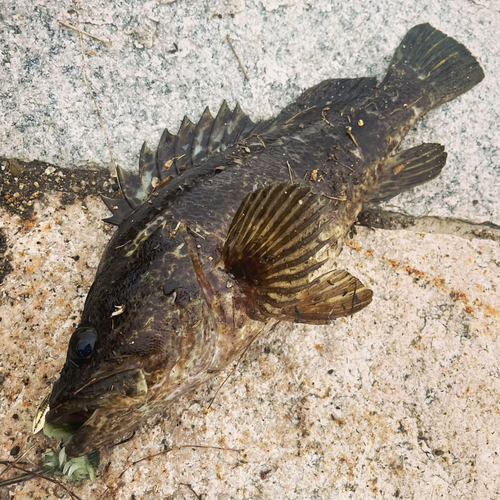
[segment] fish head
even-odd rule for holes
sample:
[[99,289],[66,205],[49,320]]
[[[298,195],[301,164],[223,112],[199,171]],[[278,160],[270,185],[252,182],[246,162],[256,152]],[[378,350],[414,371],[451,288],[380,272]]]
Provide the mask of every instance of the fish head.
[[88,366],[81,367],[84,356],[89,357],[91,347],[97,336],[93,328],[83,326],[78,328],[72,335],[68,352],[68,357],[59,379],[54,385],[49,404],[51,409],[46,416],[46,422],[50,425],[70,424],[76,431],[66,445],[66,453],[72,457],[79,457],[87,454],[103,445],[126,436],[138,423],[134,410],[138,410],[147,403],[148,386],[144,367],[139,359],[106,363],[93,370],[90,361]]
[[205,346],[215,334],[216,323],[202,293],[189,255],[170,255],[171,262],[169,266],[162,262],[154,262],[138,276],[133,286],[125,286],[125,277],[135,276],[133,271],[126,270],[123,279],[112,278],[118,285],[110,292],[109,277],[102,269],[98,274],[87,298],[81,322],[70,338],[65,364],[51,394],[46,421],[49,425],[73,424],[76,431],[66,444],[66,453],[72,457],[83,456],[95,449],[125,439],[168,398],[173,391],[178,390],[178,384],[174,383],[172,373],[181,372],[175,382],[184,381],[211,362]]

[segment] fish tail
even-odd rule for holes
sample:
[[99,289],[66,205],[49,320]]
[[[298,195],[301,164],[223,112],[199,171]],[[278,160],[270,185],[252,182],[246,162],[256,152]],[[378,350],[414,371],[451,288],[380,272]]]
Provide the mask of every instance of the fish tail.
[[397,86],[408,82],[412,88],[416,86],[418,91],[423,91],[428,99],[429,109],[439,106],[470,90],[484,78],[484,72],[475,58],[464,45],[434,28],[429,24],[422,24],[414,27],[406,35],[397,49],[390,64],[388,73],[383,83],[387,86]]

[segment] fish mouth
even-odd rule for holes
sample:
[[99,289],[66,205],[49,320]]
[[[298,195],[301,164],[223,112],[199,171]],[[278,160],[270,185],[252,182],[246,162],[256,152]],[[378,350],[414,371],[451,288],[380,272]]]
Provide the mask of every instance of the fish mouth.
[[46,423],[50,428],[61,429],[69,434],[59,435],[47,434],[52,437],[63,437],[63,442],[67,455],[71,457],[78,457],[86,455],[96,449],[98,449],[104,440],[103,438],[106,434],[99,431],[94,422],[99,421],[99,415],[103,418],[103,412],[99,409],[87,409],[76,411],[67,408],[67,404],[62,404],[50,411],[46,416]]
[[90,421],[98,409],[98,407],[83,406],[79,401],[68,401],[58,405],[47,413],[45,417],[45,422],[50,426],[58,427],[59,426],[69,426],[69,429],[72,429],[73,434],[78,431]]
[[131,406],[135,402],[144,398],[148,391],[144,373],[141,369],[133,368],[110,373],[105,377],[96,377],[76,391],[68,394],[57,395],[57,392],[50,397],[55,399],[55,404],[46,415],[46,421],[50,424],[85,424],[93,415],[97,409],[111,409]]
[[47,413],[46,423],[56,428],[69,426],[69,435],[62,438],[66,453],[70,457],[79,457],[90,454],[93,450],[98,450],[103,446],[109,445],[123,439],[138,424],[137,415],[132,414],[133,408],[104,408],[100,407],[93,410],[67,411],[62,405],[51,410],[52,414]]
[[67,455],[74,457],[84,455],[112,441],[128,427],[127,418],[132,421],[131,414],[135,409],[144,405],[147,399],[148,387],[144,372],[140,369],[128,369],[101,379],[94,379],[91,384],[84,385],[81,389],[66,396],[64,401],[60,402],[64,395],[58,397],[57,393],[53,394],[55,405],[45,416],[45,421],[49,426],[70,425],[73,433],[66,445]]
[[96,409],[88,409],[76,411],[68,411],[70,412],[64,410],[64,405],[60,405],[48,413],[46,417],[46,421],[50,424],[54,425],[69,424],[79,424],[79,426],[85,424],[93,415]]
[[[98,409],[91,409],[87,408],[81,409],[75,408],[75,402],[68,402],[59,405],[48,412],[45,418],[45,425],[50,426],[47,435],[51,437],[62,437],[68,456],[75,457],[86,455],[97,448],[91,436],[93,427],[92,421],[101,413]],[[63,435],[51,434],[63,431]],[[80,443],[75,447],[75,435],[76,441]]]

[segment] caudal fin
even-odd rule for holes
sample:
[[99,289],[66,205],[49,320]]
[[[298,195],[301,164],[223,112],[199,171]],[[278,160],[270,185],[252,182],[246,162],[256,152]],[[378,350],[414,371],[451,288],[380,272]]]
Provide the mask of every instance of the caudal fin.
[[414,27],[406,35],[393,56],[384,84],[393,84],[395,80],[409,80],[414,84],[418,82],[422,85],[430,101],[430,107],[436,107],[458,96],[472,88],[484,79],[484,72],[479,64],[466,47],[428,24],[422,24]]

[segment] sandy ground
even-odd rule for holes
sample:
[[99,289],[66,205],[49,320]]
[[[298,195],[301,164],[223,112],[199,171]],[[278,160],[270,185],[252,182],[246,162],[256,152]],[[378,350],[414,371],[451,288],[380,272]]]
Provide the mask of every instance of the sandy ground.
[[[337,321],[333,327],[283,326],[256,342],[208,408],[223,375],[146,424],[131,442],[104,451],[98,481],[73,489],[81,498],[121,498],[195,498],[182,482],[210,498],[495,498],[500,493],[499,474],[500,356],[498,350],[500,253],[499,241],[431,234],[361,228],[345,248],[339,263],[372,287],[376,296],[369,308],[351,319]],[[37,216],[27,222],[4,213],[4,232],[11,243],[12,271],[4,281],[0,311],[4,349],[1,417],[5,425],[0,441],[5,459],[16,445],[31,463],[37,464],[45,447],[57,444],[29,432],[36,407],[55,381],[64,359],[68,335],[75,323],[111,228],[99,221],[105,212],[99,200],[92,196],[73,206],[60,205],[60,194],[36,203]],[[43,498],[54,490],[48,482],[32,481],[11,489],[17,498]],[[184,447],[133,466],[133,462],[177,446]]]

